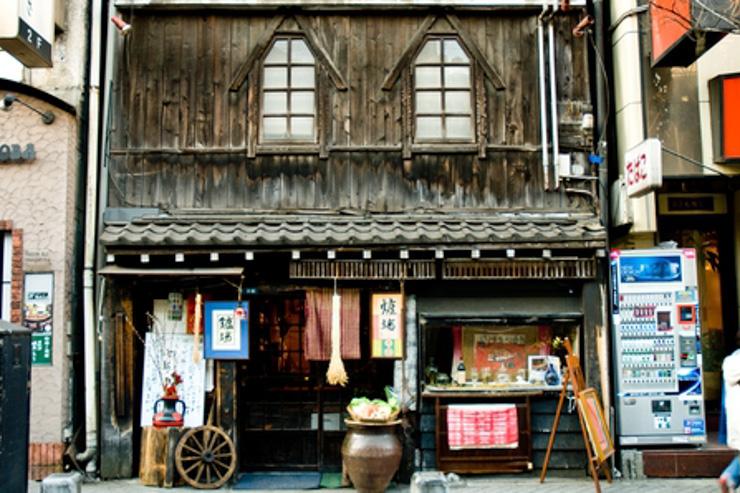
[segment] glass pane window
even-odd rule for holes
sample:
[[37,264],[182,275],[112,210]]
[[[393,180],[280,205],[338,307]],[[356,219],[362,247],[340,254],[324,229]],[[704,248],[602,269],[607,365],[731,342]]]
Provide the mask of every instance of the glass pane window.
[[419,139],[441,139],[443,136],[442,121],[442,117],[417,117],[416,136]]
[[424,45],[417,58],[417,63],[430,63],[439,64],[441,61],[441,40],[430,40]]
[[316,73],[315,58],[304,38],[296,36],[284,36],[274,40],[264,58],[262,83],[262,121],[261,136],[263,141],[292,141],[309,142],[315,140],[316,104]]
[[441,88],[441,72],[439,67],[416,67],[415,82],[417,88]]
[[284,64],[287,62],[288,50],[288,40],[280,39],[281,40],[276,40],[265,59],[265,64]]
[[314,91],[296,91],[291,93],[291,108],[294,113],[313,114],[315,106],[314,99]]
[[264,102],[264,115],[273,114],[283,114],[287,113],[287,92],[283,91],[278,92],[269,92],[265,93]]
[[287,69],[282,67],[266,67],[264,71],[264,81],[263,83],[265,88],[286,88],[288,79],[287,75],[288,73]]
[[416,96],[416,105],[418,113],[433,113],[438,114],[442,112],[442,91],[417,91]]
[[427,39],[414,61],[413,73],[414,77],[415,137],[416,141],[472,141],[475,136],[473,118],[471,62],[469,56],[457,38],[445,35]]
[[448,138],[455,139],[470,139],[472,136],[472,132],[471,117],[447,117],[445,126]]
[[448,113],[460,113],[471,114],[471,97],[469,91],[457,91],[453,92],[451,91],[445,93],[445,107]]

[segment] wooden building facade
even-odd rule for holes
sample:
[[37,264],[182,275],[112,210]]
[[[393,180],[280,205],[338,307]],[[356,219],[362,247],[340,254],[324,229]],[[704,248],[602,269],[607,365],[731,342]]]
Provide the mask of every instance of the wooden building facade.
[[[283,468],[325,469],[338,467],[345,404],[353,395],[378,395],[384,385],[397,385],[410,397],[407,449],[411,469],[436,467],[435,426],[423,394],[423,371],[432,355],[445,359],[439,370],[452,371],[449,327],[548,327],[549,334],[575,337],[590,383],[605,381],[606,361],[597,341],[604,338],[606,232],[600,221],[597,178],[587,159],[592,147],[592,79],[587,40],[572,33],[586,11],[584,2],[574,2],[567,12],[527,2],[490,2],[490,6],[437,8],[410,1],[408,6],[331,6],[326,2],[296,2],[291,6],[219,5],[208,8],[133,0],[116,5],[134,29],[116,44],[110,100],[104,223],[100,233],[105,262],[99,271],[105,280],[101,407],[101,474],[108,478],[136,474],[143,347],[136,335],[144,332],[153,301],[178,291],[186,298],[196,291],[211,300],[250,300],[250,360],[217,362],[214,395],[219,425],[233,437],[240,453],[240,469]],[[326,364],[304,358],[306,292],[336,286],[359,291],[359,359],[345,361],[350,381],[345,389],[325,382]],[[406,301],[406,358],[400,362],[369,357],[370,294],[401,291]],[[537,464],[548,424],[532,418],[528,460]],[[577,467],[585,460],[577,446],[567,447],[556,466]],[[544,395],[534,407],[548,417],[549,401]]]

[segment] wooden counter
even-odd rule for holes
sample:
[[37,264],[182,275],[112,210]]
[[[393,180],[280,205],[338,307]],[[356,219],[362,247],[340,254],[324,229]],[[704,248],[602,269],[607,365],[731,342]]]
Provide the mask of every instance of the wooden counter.
[[[456,391],[451,389],[446,391],[423,391],[422,399],[430,399],[434,401],[435,417],[436,460],[438,469],[445,472],[472,473],[520,472],[532,469],[532,439],[530,410],[532,397],[542,395],[544,391],[533,389],[489,389]],[[450,404],[461,404],[464,403],[504,403],[516,405],[519,434],[518,447],[513,449],[508,448],[451,450],[448,445],[447,416],[447,409]]]

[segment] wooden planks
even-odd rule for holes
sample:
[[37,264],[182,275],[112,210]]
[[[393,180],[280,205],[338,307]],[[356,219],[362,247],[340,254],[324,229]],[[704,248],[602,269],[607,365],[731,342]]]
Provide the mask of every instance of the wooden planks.
[[[399,211],[422,206],[445,208],[524,208],[548,210],[582,210],[591,206],[586,200],[571,200],[560,191],[543,193],[539,147],[539,105],[537,81],[536,14],[524,11],[496,11],[484,15],[460,12],[448,18],[466,32],[465,38],[499,73],[505,89],[500,92],[480,68],[476,76],[477,143],[468,150],[449,145],[420,151],[413,141],[413,115],[410,72],[398,64],[420,31],[437,17],[425,11],[388,15],[378,11],[359,15],[336,12],[301,13],[297,25],[303,26],[330,66],[321,70],[319,144],[302,150],[289,146],[267,148],[259,143],[260,65],[256,55],[271,39],[271,34],[285,18],[259,14],[210,13],[141,11],[137,13],[137,31],[125,41],[115,85],[109,205],[178,208],[260,208],[278,209],[346,207],[385,211]],[[558,16],[558,91],[562,101],[575,101],[574,108],[588,108],[587,48],[582,39],[573,39],[569,30],[576,20],[576,14]],[[383,84],[398,70],[407,76],[384,92]],[[234,92],[234,75],[244,78]],[[342,80],[350,89],[341,92]]]
[[139,472],[139,480],[141,484],[148,486],[166,487],[170,488],[174,485],[175,473],[175,457],[174,451],[183,429],[175,427],[163,428],[155,428],[151,426],[142,427],[141,438],[141,448]]

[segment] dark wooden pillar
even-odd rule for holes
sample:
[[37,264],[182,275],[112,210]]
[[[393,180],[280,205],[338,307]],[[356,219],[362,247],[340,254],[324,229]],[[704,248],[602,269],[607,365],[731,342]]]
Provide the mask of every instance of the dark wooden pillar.
[[237,379],[237,366],[235,361],[217,361],[216,412],[216,422],[214,425],[219,426],[233,441],[238,451],[237,440],[236,412],[237,396],[237,387],[236,383]]
[[100,425],[100,474],[102,479],[129,478],[133,476],[134,419],[134,407],[137,401],[133,396],[136,343],[129,322],[132,315],[132,305],[128,290],[109,279],[102,311],[103,326],[100,353]]
[[607,327],[604,318],[605,304],[609,301],[603,297],[602,283],[598,279],[584,283],[582,294],[583,310],[583,357],[582,366],[587,387],[593,387],[602,395],[600,372],[600,364],[608,365],[608,350],[600,352],[607,355],[607,361],[600,361],[598,344],[606,344],[607,350],[609,346]]

